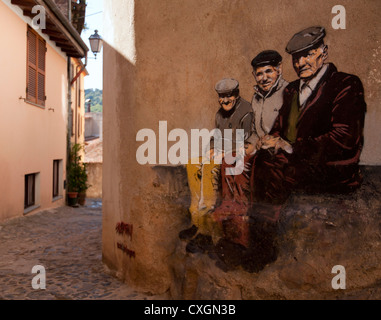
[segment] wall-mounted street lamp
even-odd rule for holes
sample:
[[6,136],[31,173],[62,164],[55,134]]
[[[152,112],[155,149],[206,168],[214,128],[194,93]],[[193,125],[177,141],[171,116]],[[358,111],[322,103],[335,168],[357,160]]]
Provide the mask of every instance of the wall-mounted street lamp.
[[91,99],[86,99],[85,103],[87,106],[87,111],[85,112],[91,112]]
[[103,41],[101,37],[98,33],[98,30],[95,30],[95,33],[89,37],[89,39],[91,50],[95,56],[95,60],[96,59],[96,55],[101,51],[103,45]]

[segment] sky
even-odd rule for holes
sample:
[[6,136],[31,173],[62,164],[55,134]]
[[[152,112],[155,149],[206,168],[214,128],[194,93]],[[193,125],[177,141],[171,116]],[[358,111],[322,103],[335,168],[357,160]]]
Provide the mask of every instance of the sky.
[[89,48],[87,66],[87,70],[90,75],[85,77],[85,83],[84,88],[89,89],[94,88],[103,89],[103,84],[102,80],[103,74],[103,50],[99,53],[97,55],[96,59],[94,59],[94,55],[91,50],[90,45],[88,38],[93,34],[95,30],[98,30],[98,33],[101,37],[103,33],[103,0],[87,0],[86,15],[85,22],[87,29],[82,31],[81,36],[84,41]]

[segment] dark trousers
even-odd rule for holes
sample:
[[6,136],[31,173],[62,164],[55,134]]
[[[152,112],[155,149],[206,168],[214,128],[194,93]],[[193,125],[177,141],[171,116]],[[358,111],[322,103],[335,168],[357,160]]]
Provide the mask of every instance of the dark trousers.
[[323,165],[316,161],[303,158],[303,155],[288,154],[282,151],[275,154],[268,150],[260,150],[253,159],[253,163],[250,182],[251,186],[252,194],[251,200],[253,204],[258,203],[281,205],[285,203],[293,190],[299,190],[311,193],[348,193],[353,191],[361,185],[362,178],[357,164],[335,166],[333,165]]

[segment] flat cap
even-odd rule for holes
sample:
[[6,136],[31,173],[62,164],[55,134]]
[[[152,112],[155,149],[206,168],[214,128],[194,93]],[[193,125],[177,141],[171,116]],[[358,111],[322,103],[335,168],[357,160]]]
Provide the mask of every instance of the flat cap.
[[292,54],[306,50],[311,48],[320,43],[326,34],[324,27],[310,27],[295,34],[288,43],[286,49],[286,53]]
[[277,51],[271,50],[266,50],[261,52],[251,61],[251,63],[252,67],[255,68],[259,66],[263,66],[267,65],[276,66],[282,61],[282,57]]
[[221,80],[215,85],[215,90],[220,94],[232,92],[234,90],[238,89],[239,84],[237,80],[230,78],[225,78]]

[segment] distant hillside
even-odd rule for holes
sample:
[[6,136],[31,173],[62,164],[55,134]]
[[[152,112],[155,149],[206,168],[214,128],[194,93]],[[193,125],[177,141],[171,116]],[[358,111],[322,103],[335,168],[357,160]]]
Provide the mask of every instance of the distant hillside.
[[85,92],[85,100],[91,99],[91,111],[94,112],[102,112],[103,110],[103,105],[102,90],[98,89],[86,89]]

